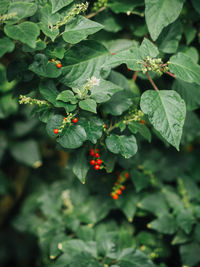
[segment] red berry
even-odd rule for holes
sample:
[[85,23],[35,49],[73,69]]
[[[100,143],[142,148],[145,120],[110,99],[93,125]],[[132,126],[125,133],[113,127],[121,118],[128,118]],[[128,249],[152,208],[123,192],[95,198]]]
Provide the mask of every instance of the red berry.
[[125,186],[123,184],[121,188],[123,190],[125,190]]
[[54,63],[55,61],[55,59],[51,59],[51,62]]
[[90,156],[94,156],[95,154],[95,153],[94,149],[90,149]]
[[95,165],[96,161],[95,163],[95,160],[91,160],[90,163],[91,165]]
[[115,200],[119,198],[119,197],[116,193],[114,196],[113,194],[113,199],[115,199]]
[[146,121],[145,120],[141,120],[140,123],[144,125],[146,124]]
[[115,192],[119,195],[123,194],[122,193],[122,190],[120,189],[119,189]]
[[54,134],[58,134],[59,132],[59,130],[58,129],[54,129]]
[[99,149],[97,148],[94,150],[97,152],[99,152]]
[[78,121],[77,117],[76,119],[75,117],[72,121],[73,123],[77,123]]
[[111,53],[111,55],[115,55],[117,53]]
[[61,68],[62,66],[62,64],[61,63],[57,63],[57,68]]
[[104,127],[106,130],[108,128],[107,124],[104,124],[103,128]]
[[99,165],[101,165],[102,164],[102,160],[101,159],[97,159],[96,163]]
[[99,153],[95,153],[95,157],[98,158],[100,157],[100,154]]
[[100,168],[100,166],[99,165],[95,165],[94,168],[95,170],[99,170]]
[[125,173],[125,176],[128,180],[130,178],[130,174],[129,173]]

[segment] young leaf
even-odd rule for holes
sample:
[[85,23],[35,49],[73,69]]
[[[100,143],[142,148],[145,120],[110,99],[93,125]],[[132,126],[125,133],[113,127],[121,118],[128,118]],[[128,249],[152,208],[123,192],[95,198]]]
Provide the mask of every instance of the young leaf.
[[186,82],[191,83],[198,83],[196,84],[200,85],[200,74],[199,76],[200,70],[200,66],[193,61],[189,56],[181,52],[176,55],[172,56],[170,59],[170,63],[169,65],[170,71],[176,75],[176,77]]
[[12,38],[12,39],[21,41],[21,42],[26,44],[30,46],[31,48],[35,48],[36,46],[36,42],[38,35],[39,37],[40,32],[39,28],[36,23],[35,23],[27,21],[25,22],[20,23],[22,24],[14,25],[7,25],[4,27],[4,31],[8,37]]
[[89,165],[88,162],[86,155],[86,151],[84,149],[80,149],[82,150],[77,151],[75,160],[73,164],[72,170],[73,172],[78,178],[82,183],[85,183],[87,173],[89,169]]
[[141,98],[140,106],[143,112],[148,115],[150,121],[158,132],[172,145],[179,151],[179,146],[181,138],[183,125],[184,123],[186,113],[186,109],[184,101],[181,98],[175,91],[170,91],[166,90],[158,91],[149,90],[144,92]]
[[72,44],[75,44],[87,38],[87,36],[95,33],[103,28],[104,26],[98,23],[88,19],[82,16],[78,16],[66,24],[65,30],[62,35],[62,36],[64,40],[65,41]]
[[13,51],[15,47],[15,43],[10,39],[6,37],[2,38],[0,40],[0,59],[4,54],[9,52],[9,53]]
[[182,9],[183,4],[183,0],[161,0],[163,1],[157,0],[153,0],[155,1],[149,0],[145,0],[145,15],[146,21],[151,37],[154,41],[157,39],[163,28],[167,26],[176,20],[180,13]]
[[187,234],[189,234],[191,232],[192,228],[193,225],[195,221],[194,222],[194,218],[192,212],[188,209],[184,209],[180,211],[177,217],[177,223],[180,228]]
[[24,18],[33,16],[37,10],[37,5],[33,3],[29,3],[24,1],[25,2],[19,1],[21,2],[11,2],[9,6],[8,13],[8,14],[12,13],[16,13],[16,16],[9,20],[9,25],[10,23],[10,22],[15,23],[20,20]]
[[96,109],[97,105],[95,100],[91,99],[84,99],[86,100],[81,100],[79,103],[79,107],[84,110],[91,112],[96,113]]
[[157,231],[164,234],[174,234],[176,232],[177,228],[176,222],[172,215],[166,214],[164,215],[163,215],[157,219],[153,221],[149,224],[149,228]]
[[52,11],[53,15],[55,13],[64,7],[68,5],[74,1],[72,0],[50,0],[52,5]]
[[56,98],[56,100],[60,100],[64,102],[70,102],[72,104],[76,104],[77,102],[77,101],[76,97],[75,97],[73,92],[69,90],[65,90],[63,91],[59,94],[58,95]]
[[122,136],[112,134],[106,138],[106,145],[107,147],[112,153],[117,154],[121,154],[123,157],[128,158],[132,157],[137,151],[137,145],[135,137],[133,135],[129,136],[121,135]]
[[144,58],[148,56],[152,57],[152,58],[156,57],[159,53],[158,48],[150,41],[146,38],[144,38],[140,47],[140,51],[142,58]]

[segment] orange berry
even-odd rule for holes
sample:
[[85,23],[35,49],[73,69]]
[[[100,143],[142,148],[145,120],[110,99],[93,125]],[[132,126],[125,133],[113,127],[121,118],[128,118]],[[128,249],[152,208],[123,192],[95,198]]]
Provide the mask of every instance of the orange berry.
[[128,180],[130,178],[130,174],[129,173],[125,173],[125,176]]
[[119,197],[116,193],[114,196],[113,194],[113,199],[115,199],[115,200],[119,198]]
[[140,123],[144,125],[146,124],[146,121],[145,120],[141,120]]
[[98,158],[100,157],[100,154],[99,153],[95,153],[95,157]]
[[125,186],[123,184],[121,188],[123,190],[125,190]]
[[94,156],[95,152],[94,149],[90,149],[90,156]]
[[115,192],[119,195],[123,194],[122,193],[122,190],[120,189],[119,189]]
[[62,66],[61,62],[60,64],[59,62],[57,65],[57,68],[61,68]]
[[51,62],[54,63],[55,61],[55,59],[51,59]]
[[96,161],[95,163],[95,160],[91,160],[90,163],[91,165],[95,165]]
[[101,165],[102,164],[102,160],[101,159],[97,159],[96,163],[99,165]]
[[76,118],[72,119],[73,124],[74,123],[77,123],[78,122],[78,118]]
[[54,134],[58,134],[59,132],[59,130],[58,129],[54,129]]
[[94,168],[95,170],[99,170],[100,168],[100,166],[99,165],[95,165]]

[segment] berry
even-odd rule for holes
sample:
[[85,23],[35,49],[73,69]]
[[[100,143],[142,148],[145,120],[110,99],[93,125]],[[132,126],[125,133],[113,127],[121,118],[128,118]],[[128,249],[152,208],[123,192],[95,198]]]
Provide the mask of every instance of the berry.
[[122,190],[120,189],[119,189],[115,192],[119,195],[123,194],[122,193]]
[[78,121],[77,117],[76,119],[75,117],[72,121],[73,123],[77,123]]
[[95,152],[94,149],[90,149],[90,156],[94,156]]
[[128,180],[130,178],[130,174],[129,173],[125,173],[125,176]]
[[67,117],[64,117],[64,120],[67,120]]
[[55,61],[55,59],[51,59],[51,62],[54,63]]
[[100,168],[100,166],[99,165],[95,165],[94,168],[95,170],[99,170]]
[[140,123],[144,125],[146,124],[146,121],[145,120],[141,120]]
[[102,160],[101,159],[97,159],[96,163],[99,165],[101,165],[102,164]]
[[97,148],[94,150],[97,152],[99,152],[99,149]]
[[59,130],[58,129],[54,129],[54,134],[58,134],[59,132]]
[[119,197],[116,193],[114,196],[113,194],[113,199],[115,199],[115,200],[119,198]]
[[61,68],[62,66],[62,64],[61,63],[57,63],[57,68]]
[[96,164],[95,160],[91,160],[90,163],[91,165],[95,165]]
[[123,184],[121,188],[123,190],[125,190],[125,186]]
[[95,157],[98,158],[100,157],[100,154],[99,153],[95,153]]
[[104,127],[106,130],[108,128],[107,124],[104,124],[103,128]]
[[116,187],[119,183],[117,182],[115,182]]
[[111,55],[115,55],[117,53],[111,53]]

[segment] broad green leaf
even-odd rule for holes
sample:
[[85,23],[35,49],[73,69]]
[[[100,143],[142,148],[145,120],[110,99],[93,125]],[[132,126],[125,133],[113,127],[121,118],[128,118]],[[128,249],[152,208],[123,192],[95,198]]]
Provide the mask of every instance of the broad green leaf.
[[138,132],[146,139],[150,142],[151,142],[151,133],[149,129],[144,125],[138,122],[132,121],[128,124],[128,126],[129,130],[134,134]]
[[99,237],[98,240],[97,244],[98,254],[107,258],[114,259],[118,256],[119,250],[119,241],[118,243],[119,236],[117,232],[107,232]]
[[181,200],[180,196],[175,192],[171,189],[173,188],[163,187],[162,191],[168,204],[175,212],[175,213],[180,212],[183,208],[184,210],[184,205],[182,201]]
[[83,184],[86,180],[86,176],[89,169],[89,164],[87,158],[86,151],[84,149],[80,149],[82,150],[77,151],[75,160],[73,164],[72,170],[73,172]]
[[132,99],[132,95],[128,92],[124,91],[120,91],[112,96],[111,99],[104,104],[102,106],[104,111],[109,114],[116,116],[117,116],[121,115],[124,111],[128,110],[132,105],[133,104]]
[[178,53],[178,54],[171,57],[169,67],[171,72],[175,74],[177,78],[189,83],[196,83],[200,85],[200,74],[199,76],[200,70],[200,66],[193,61],[189,56],[183,53]]
[[32,52],[40,50],[38,51],[40,51],[45,49],[46,47],[46,43],[43,41],[39,39],[36,41],[36,47],[34,49],[25,44],[23,46],[22,50],[25,52]]
[[184,100],[186,104],[187,110],[192,111],[190,110],[194,110],[200,107],[200,85],[198,85],[194,83],[188,83],[184,81],[177,79],[173,82],[173,84],[172,89],[178,92],[180,95]]
[[46,36],[50,37],[53,42],[59,34],[59,30],[52,27],[59,21],[60,17],[59,14],[52,14],[51,10],[51,6],[47,4],[45,6],[40,9],[40,21],[39,25],[42,31]]
[[171,24],[163,30],[156,42],[159,48],[159,50],[165,53],[175,53],[178,47],[182,34],[182,29],[181,24],[179,20],[178,20]]
[[52,13],[55,13],[64,7],[68,5],[74,1],[72,0],[50,0],[52,5]]
[[114,40],[109,40],[109,41],[107,40],[103,41],[104,46],[112,53],[116,53],[121,51],[126,50],[134,46],[134,45],[137,46],[137,42],[135,41],[134,41],[127,39],[116,39]]
[[4,31],[8,37],[12,38],[12,39],[21,41],[21,42],[26,44],[30,46],[31,48],[35,48],[36,46],[36,42],[38,35],[39,37],[40,32],[39,28],[36,23],[31,22],[27,21],[17,25],[7,25],[4,27]]
[[173,245],[182,244],[186,243],[191,242],[191,237],[190,235],[186,235],[183,231],[178,231],[176,235],[174,237],[171,243]]
[[[175,220],[173,216],[168,214],[165,214],[151,222],[150,223],[148,226],[150,229],[154,229],[155,230],[158,232],[165,234],[170,234],[170,235],[175,233],[177,229],[176,221]],[[158,203],[159,205],[159,202]]]
[[182,261],[183,264],[187,266],[196,266],[200,261],[200,255],[199,250],[200,252],[200,247],[199,243],[195,242],[191,242],[193,243],[190,243],[180,246],[179,251],[180,249],[180,254]]
[[149,91],[144,92],[141,98],[140,106],[143,112],[148,115],[150,121],[153,125],[156,130],[172,145],[179,151],[179,146],[181,138],[183,125],[185,120],[186,110],[185,103],[178,94],[174,91],[165,90],[159,91],[147,90]]
[[65,30],[62,34],[63,39],[67,42],[73,44],[75,44],[87,38],[87,36],[95,33],[103,28],[103,25],[88,19],[82,16],[78,16],[65,25]]
[[76,104],[77,102],[77,101],[76,97],[75,97],[73,92],[70,90],[65,90],[60,93],[58,95],[56,99],[56,100],[60,100],[64,102],[70,102],[72,104]]
[[179,45],[178,50],[177,52],[181,52],[185,54],[191,58],[195,63],[198,63],[199,59],[199,55],[198,50],[194,47],[193,46]]
[[104,26],[104,30],[106,31],[115,33],[120,31],[122,28],[121,22],[117,16],[111,12],[109,11],[111,10],[106,9],[95,16],[95,21],[99,23]]
[[135,7],[143,5],[142,1],[140,0],[135,0],[134,2],[129,0],[123,0],[123,2],[120,0],[109,0],[109,3],[108,1],[107,5],[111,10],[117,14],[120,13],[126,13],[128,11],[132,11]]
[[15,46],[14,42],[10,39],[6,37],[5,37],[1,39],[0,40],[0,59],[4,54],[12,52],[14,50]]
[[109,51],[105,47],[99,43],[89,40],[91,41],[84,41],[74,46],[66,52],[64,57],[63,62],[64,67],[62,67],[62,73],[61,82],[68,86],[73,87],[78,87],[86,83],[87,79],[93,76],[99,78],[100,74],[100,70],[103,64],[106,60],[109,55]]
[[108,101],[112,95],[124,89],[122,89],[122,88],[109,81],[103,80],[101,78],[100,83],[98,86],[94,86],[91,90],[91,98],[92,98],[98,103],[102,103]]
[[192,227],[195,221],[192,213],[189,209],[184,209],[180,211],[177,217],[176,222],[177,220],[177,225],[187,234],[191,233]]
[[77,125],[66,126],[63,130],[62,134],[61,135],[57,140],[61,146],[65,147],[63,148],[67,148],[74,149],[80,147],[87,138],[86,132],[82,126],[75,124]]
[[186,40],[186,44],[187,46],[193,41],[196,36],[197,32],[196,28],[190,25],[186,25],[184,28],[184,33]]
[[112,134],[106,138],[106,145],[107,147],[112,153],[117,154],[121,154],[123,157],[128,158],[129,158],[136,154],[137,150],[137,145],[135,137],[133,135],[129,136],[121,135],[122,136]]
[[84,110],[91,112],[96,113],[97,104],[95,100],[91,99],[84,99],[86,100],[81,100],[79,103],[79,107]]
[[195,0],[193,0],[191,1],[193,6],[198,13],[200,14],[200,2]]
[[140,51],[142,58],[146,58],[148,56],[153,58],[157,56],[159,53],[158,48],[150,41],[146,38],[144,38],[140,47]]
[[37,142],[33,140],[25,140],[27,141],[22,141],[12,144],[11,148],[10,146],[10,151],[13,157],[18,161],[22,163],[31,167],[36,168],[40,167],[42,164],[40,150]]
[[199,117],[194,112],[190,111],[191,112],[187,112],[187,113],[184,126],[183,129],[183,134],[182,136],[181,143],[186,144],[194,141],[194,139],[200,135],[200,124]]
[[8,21],[9,25],[11,23],[9,22],[15,23],[20,20],[24,18],[33,16],[37,10],[37,6],[36,4],[23,1],[18,1],[20,2],[14,2],[10,3],[8,10],[8,14],[12,13],[16,13],[16,16]]
[[85,130],[87,137],[88,140],[95,144],[97,141],[102,135],[103,126],[103,122],[100,118],[92,116],[92,117],[87,118],[87,119],[83,117],[80,118],[79,123]]
[[48,132],[49,136],[55,137],[58,135],[54,134],[54,129],[59,129],[59,128],[61,125],[63,121],[64,117],[60,115],[53,115],[48,121],[46,126],[47,134]]
[[56,78],[61,75],[61,69],[58,69],[55,63],[53,63],[50,61],[48,61],[47,57],[43,54],[37,54],[35,57],[35,59],[31,65],[29,66],[29,70],[33,71],[35,73],[40,76],[50,78]]
[[0,3],[0,14],[5,14],[7,11],[9,4],[10,4],[8,0],[1,0]]
[[145,175],[145,174],[134,169],[132,169],[131,172],[131,179],[135,187],[136,192],[139,192],[145,188],[146,188],[150,185],[150,181],[149,176]]
[[177,19],[182,9],[183,5],[183,0],[152,0],[145,0],[145,17],[146,21],[151,37],[154,41],[157,39],[163,28],[167,26],[173,22]]

